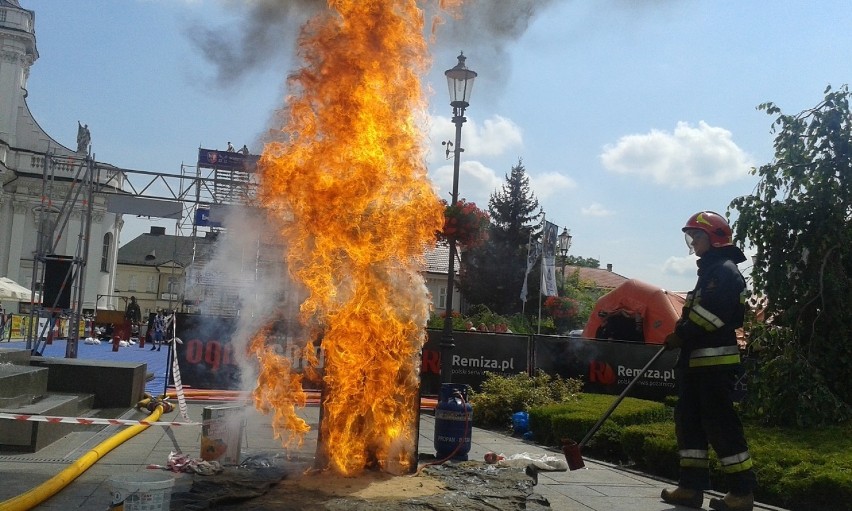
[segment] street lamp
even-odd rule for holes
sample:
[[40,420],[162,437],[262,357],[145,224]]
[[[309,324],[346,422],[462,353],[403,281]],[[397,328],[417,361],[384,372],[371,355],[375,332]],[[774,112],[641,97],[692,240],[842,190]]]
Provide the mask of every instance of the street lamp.
[[571,245],[572,237],[566,226],[557,238],[557,245],[559,253],[562,259],[561,272],[561,277],[563,288],[565,283],[564,275],[564,271],[568,252]]
[[[469,100],[474,80],[478,74],[465,66],[466,57],[460,52],[457,65],[445,72],[449,88],[450,104],[453,108],[453,121],[455,125],[454,162],[453,183],[451,201],[451,206],[455,206],[458,199],[458,187],[461,146],[461,128],[466,119],[464,115],[465,110],[469,105]],[[456,244],[455,237],[449,236],[449,254],[444,326],[440,345],[441,353],[441,383],[451,383],[452,375],[451,352],[455,346],[453,336],[452,315]]]

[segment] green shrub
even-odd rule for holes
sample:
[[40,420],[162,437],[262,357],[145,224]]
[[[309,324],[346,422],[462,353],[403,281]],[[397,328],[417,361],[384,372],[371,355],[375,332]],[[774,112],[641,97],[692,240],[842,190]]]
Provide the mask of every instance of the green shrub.
[[[747,417],[767,425],[802,427],[813,427],[841,423],[852,419],[852,406],[842,401],[832,389],[830,383],[819,370],[792,345],[773,356],[767,352],[761,354],[755,370],[750,371],[748,397],[743,404]],[[785,331],[781,329],[770,330],[772,333]]]
[[847,511],[852,509],[852,482],[849,473],[843,473],[832,467],[822,466],[815,467],[803,462],[802,465],[794,470],[786,473],[777,483],[776,493],[773,497],[781,497],[779,504],[794,510],[818,509],[828,511]]
[[746,425],[746,433],[758,483],[755,496],[760,501],[788,508],[794,511],[817,509],[828,511],[852,511],[852,421],[843,425],[808,429],[792,428],[773,428],[752,424]]
[[575,399],[582,387],[582,381],[573,379],[564,379],[558,376],[551,376],[540,370],[534,377],[524,374],[501,376],[494,373],[487,373],[480,391],[472,391],[469,400],[474,408],[474,424],[481,427],[504,428],[511,426],[511,417],[515,412],[528,411],[534,407],[555,403],[566,403]]
[[[453,330],[466,331],[472,326],[477,329],[484,324],[489,331],[501,331],[500,326],[505,326],[510,333],[521,334],[533,334],[535,330],[528,317],[519,313],[508,316],[504,316],[494,313],[484,305],[475,305],[470,308],[467,315],[462,315],[454,311],[452,315],[452,324]],[[444,311],[432,313],[427,323],[427,328],[441,330],[444,326]]]
[[[852,511],[852,421],[840,425],[811,428],[774,428],[746,422],[745,429],[758,483],[754,494],[758,501],[796,511]],[[581,451],[583,455],[615,463],[628,463],[646,473],[670,479],[677,479],[679,470],[679,459],[671,408],[655,402],[626,398]],[[615,400],[614,396],[581,394],[577,400],[569,403],[535,407],[530,410],[530,425],[537,443],[550,446],[559,445],[564,437],[579,442]],[[717,457],[711,448],[710,461],[711,483],[714,490],[725,492],[727,488]]]
[[622,447],[628,460],[636,468],[663,477],[671,479],[677,479],[679,468],[679,458],[674,428],[674,424],[670,421],[650,423],[625,427],[622,433]]
[[[537,442],[547,445],[559,445],[564,437],[579,441],[586,435],[615,400],[616,396],[583,393],[577,399],[567,404],[550,406],[532,410],[530,414],[530,425]],[[671,410],[660,403],[628,397],[623,400],[601,427],[611,423],[621,426],[660,421],[671,417]],[[586,445],[594,451],[595,447],[597,441],[603,450],[611,449],[610,445],[605,447],[598,438],[599,430]]]
[[589,440],[586,445],[582,449],[584,454],[588,454],[597,457],[610,460],[616,463],[622,463],[627,461],[621,440],[624,428],[624,426],[612,421],[605,421]]

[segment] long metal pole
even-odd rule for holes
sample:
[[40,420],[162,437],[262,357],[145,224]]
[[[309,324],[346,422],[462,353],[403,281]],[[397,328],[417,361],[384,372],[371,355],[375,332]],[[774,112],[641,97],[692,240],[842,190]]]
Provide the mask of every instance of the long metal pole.
[[650,366],[660,358],[667,349],[667,346],[662,346],[631,381],[611,405],[607,411],[602,415],[596,423],[586,434],[579,444],[580,448],[584,447],[586,444],[603,423],[613,412],[632,388],[644,375]]
[[[453,297],[456,250],[456,241],[454,237],[449,237],[449,255],[447,279],[447,293],[445,303],[445,314],[443,331],[440,345],[441,353],[441,368],[440,379],[441,383],[452,383],[452,368],[451,353],[455,346],[453,335]],[[454,109],[453,121],[456,127],[454,151],[454,162],[453,185],[451,200],[451,206],[456,206],[458,199],[458,192],[461,144],[461,132],[462,126],[465,121],[464,112],[467,103],[455,101],[452,105]]]
[[[546,289],[545,271],[546,271],[544,258],[546,250],[544,243],[547,240],[543,236],[542,243],[540,261],[540,277],[538,297],[538,321],[537,334],[541,334],[542,308],[542,295]],[[546,213],[542,212],[542,233],[547,228],[546,219]]]

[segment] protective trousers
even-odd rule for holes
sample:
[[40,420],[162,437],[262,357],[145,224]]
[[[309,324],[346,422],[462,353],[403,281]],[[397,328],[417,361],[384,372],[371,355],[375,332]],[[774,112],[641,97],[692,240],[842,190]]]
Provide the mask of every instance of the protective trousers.
[[755,478],[742,424],[734,407],[732,396],[736,379],[735,369],[718,368],[710,371],[681,369],[677,377],[679,385],[679,398],[675,408],[675,421],[680,461],[680,487],[701,490],[710,489],[708,444],[713,447],[720,462],[722,472],[726,475],[729,491],[739,494],[750,494],[755,486]]

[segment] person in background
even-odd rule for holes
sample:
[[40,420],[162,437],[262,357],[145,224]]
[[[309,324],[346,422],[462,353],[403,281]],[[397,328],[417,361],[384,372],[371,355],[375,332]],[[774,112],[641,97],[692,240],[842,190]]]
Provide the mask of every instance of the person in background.
[[147,315],[147,319],[148,317],[145,333],[145,339],[147,343],[153,345],[154,337],[154,320],[157,314],[153,314],[148,311]]
[[0,302],[0,341],[3,341],[5,336],[5,329],[7,320],[5,310],[3,307],[2,302]]
[[158,310],[156,315],[153,321],[153,343],[151,348],[152,352],[154,350],[160,351],[164,337],[165,331],[165,321],[162,310]]
[[139,325],[141,322],[141,310],[136,300],[135,296],[131,296],[125,312],[125,321],[129,323],[130,327],[129,329],[131,337],[138,336]]
[[723,499],[710,498],[709,508],[719,511],[753,511],[753,489],[756,481],[742,424],[734,405],[733,392],[740,364],[740,355],[735,332],[744,323],[746,288],[745,281],[736,264],[747,260],[741,249],[733,245],[731,228],[726,220],[715,212],[703,211],[692,215],[682,229],[690,252],[698,256],[698,279],[694,290],[687,294],[681,317],[676,324],[674,332],[665,337],[665,345],[670,349],[680,349],[676,367],[678,398],[675,408],[675,428],[680,458],[680,474],[677,489],[663,489],[661,497],[666,503],[696,508],[702,508],[705,489],[709,488],[709,445],[715,450],[729,489]]

